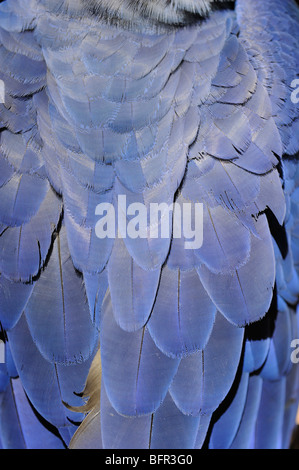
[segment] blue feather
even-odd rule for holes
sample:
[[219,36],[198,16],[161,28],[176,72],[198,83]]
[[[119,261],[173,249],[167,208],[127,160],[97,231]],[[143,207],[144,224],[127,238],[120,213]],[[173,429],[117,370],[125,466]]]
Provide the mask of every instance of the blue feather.
[[272,243],[267,222],[264,215],[258,218],[257,226],[261,239],[251,236],[251,247],[250,256],[248,262],[243,266],[230,274],[215,274],[210,271],[203,265],[198,268],[199,277],[205,288],[215,303],[218,309],[232,322],[240,326],[257,320],[263,317],[268,310],[272,299],[272,290],[274,286],[275,275],[274,256]]
[[14,3],[9,2],[7,3],[3,3],[0,7],[1,18],[0,25],[5,29],[9,31],[15,32],[19,32],[23,31],[27,27],[32,26],[34,15],[33,17],[31,9],[27,9],[22,6],[22,2],[21,4],[18,0]]
[[0,404],[0,410],[1,424],[0,428],[1,432],[1,443],[4,449],[26,449],[26,443],[24,439],[22,427],[20,425],[19,418],[18,416],[11,383],[9,383],[2,397]]
[[262,386],[262,379],[255,375],[249,377],[248,389],[247,392],[246,401],[240,424],[237,431],[236,435],[230,447],[232,449],[249,449],[251,445],[255,427],[256,421],[256,416],[259,408],[261,396]]
[[[70,423],[79,418],[78,414],[68,410],[62,402],[70,403],[72,405],[78,405],[78,399],[74,401],[75,396],[74,392],[78,393],[83,389],[87,374],[90,367],[90,359],[84,363],[72,366],[61,366],[48,362],[40,353],[33,341],[24,315],[22,315],[16,326],[8,332],[8,337],[13,358],[20,378],[25,391],[30,401],[36,410],[48,421],[53,424],[63,435],[71,437],[75,430],[75,426]],[[47,400],[43,399],[47,395]],[[30,373],[34,370],[34,374]]]
[[171,270],[166,265],[162,271],[161,279],[157,296],[148,326],[149,331],[156,344],[162,352],[170,357],[182,357],[204,349],[207,343],[211,333],[215,319],[216,309],[204,289],[195,270],[187,271]]
[[32,217],[36,214],[49,189],[49,185],[48,181],[35,176],[25,174],[21,175],[17,175],[15,174],[5,185],[1,187],[0,192],[1,201],[0,206],[0,219],[2,223],[12,226],[19,226],[28,223]]
[[116,239],[108,266],[108,273],[109,285],[114,316],[120,327],[127,331],[133,331],[142,328],[146,323],[151,313],[155,299],[160,277],[160,269],[150,271],[146,271],[140,268],[129,255],[122,239]]
[[242,416],[244,412],[245,405],[248,387],[249,374],[242,374],[242,375],[238,389],[230,405],[215,424],[212,431],[209,446],[212,449],[229,449],[235,437],[241,422]]
[[[60,436],[55,434],[55,430],[47,428],[41,420],[41,418],[34,412],[25,394],[20,380],[19,379],[11,381],[12,393],[14,402],[16,409],[16,418],[21,430],[26,449],[64,449],[65,445]],[[12,448],[14,449],[19,448],[14,441]]]
[[198,430],[200,418],[191,416],[184,415],[176,406],[170,395],[168,394],[158,410],[153,417],[150,444],[150,449],[189,449],[194,447]]
[[89,312],[91,316],[92,321],[96,326],[99,330],[102,314],[102,303],[108,288],[108,282],[107,269],[105,269],[100,273],[93,273],[85,272],[83,273],[87,299],[89,304]]
[[1,252],[0,267],[1,271],[9,278],[15,280],[30,281],[33,277],[38,275],[40,269],[43,265],[49,252],[53,232],[57,226],[61,215],[61,201],[50,187],[37,212],[28,223],[18,227],[9,227],[2,232],[0,239],[0,254]]
[[[102,428],[102,436],[103,448],[116,449],[148,449],[150,444],[152,414],[127,417],[117,413],[117,412],[112,406],[107,396],[105,386],[103,383],[101,390],[101,415],[96,418],[98,422],[98,430]],[[96,437],[96,445],[98,445],[98,434]]]
[[[298,112],[291,86],[298,73],[298,8],[293,0],[237,0],[230,11],[225,3],[218,3],[203,20],[198,21],[192,0],[173,2],[130,2],[114,0],[106,9],[102,0],[96,6],[67,0],[6,0],[0,4],[0,87],[4,102],[0,104],[0,299],[1,340],[5,341],[5,364],[0,364],[0,448],[170,448],[288,448],[298,405],[298,372],[290,350],[291,340],[298,337],[299,215]],[[199,248],[185,249],[185,236],[176,238],[177,220],[167,208],[176,201],[182,210],[184,203],[203,203],[203,245]],[[114,236],[99,238],[99,204],[105,202],[117,210]],[[147,210],[143,238],[135,237],[141,220],[126,211],[132,202]],[[159,212],[157,223],[151,223],[150,204],[164,204],[165,211]],[[135,228],[135,235],[117,238],[122,216],[127,228]],[[169,229],[168,235],[155,238],[151,229]],[[196,9],[205,17],[203,4],[214,3],[198,0]],[[119,196],[126,196],[126,208],[118,208]]]
[[33,288],[33,283],[31,284],[19,282],[20,283],[13,282],[1,275],[0,278],[0,320],[2,325],[5,329],[9,329],[13,328],[18,320],[23,311],[25,306],[30,298]]
[[101,354],[103,377],[109,400],[114,408],[123,415],[132,416],[152,413],[157,409],[164,398],[176,372],[180,361],[166,356],[156,347],[146,327],[135,332],[130,333],[123,330],[116,324],[113,314],[110,295],[104,300],[102,324],[100,334]]
[[269,352],[270,342],[271,342],[270,337],[266,339],[252,340],[247,340],[245,344],[244,359],[244,371],[251,373],[258,370],[263,366],[266,361]]
[[[217,313],[214,326],[209,340],[205,349],[188,357],[182,359],[175,377],[170,389],[171,395],[178,407],[183,413],[195,416],[200,415],[210,415],[221,403],[232,386],[239,363],[243,340],[244,330],[234,326],[225,319],[221,314]],[[229,341],[230,348],[225,347],[226,341]]]
[[285,377],[281,380],[272,382],[264,380],[263,383],[261,398],[255,433],[255,447],[259,449],[277,449],[281,448],[282,440],[283,419],[283,415],[285,403]]
[[96,327],[92,324],[82,278],[75,270],[69,253],[65,228],[63,225],[55,240],[50,260],[35,285],[30,299],[25,308],[26,319],[34,341],[45,358],[49,361],[66,364],[86,361],[91,355],[97,341],[98,333]]

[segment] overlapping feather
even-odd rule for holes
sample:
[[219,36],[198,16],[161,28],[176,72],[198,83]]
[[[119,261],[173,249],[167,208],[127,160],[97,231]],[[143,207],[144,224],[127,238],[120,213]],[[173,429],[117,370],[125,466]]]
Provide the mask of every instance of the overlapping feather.
[[[100,340],[102,375],[93,386],[98,401],[74,436],[70,447],[99,448],[186,448],[208,446],[215,448],[270,447],[286,446],[298,400],[296,396],[297,378],[289,358],[289,342],[298,333],[297,320],[292,307],[298,300],[298,212],[296,208],[299,179],[295,163],[282,164],[282,154],[298,152],[296,141],[297,114],[287,97],[287,81],[298,65],[298,55],[293,56],[297,12],[292,0],[279,9],[277,0],[268,0],[260,7],[238,0],[236,12],[215,12],[201,24],[159,32],[123,29],[87,15],[75,20],[76,6],[57,1],[23,2],[8,0],[0,5],[0,77],[6,85],[6,99],[0,110],[0,224],[0,320],[8,335],[7,369],[1,367],[1,444],[5,447],[30,447],[39,445],[28,433],[29,425],[38,431],[40,425],[29,411],[21,384],[34,410],[57,431],[56,435],[46,433],[40,440],[40,445],[55,446],[68,445],[77,427],[71,423],[83,417],[72,409],[82,410],[82,398],[74,394],[82,391]],[[118,196],[126,196],[126,210],[130,203],[142,203],[147,210],[152,203],[203,204],[203,246],[186,251],[184,238],[172,238],[173,222],[167,211],[158,218],[159,229],[166,223],[170,235],[156,238],[150,236],[151,221],[146,217],[146,237],[100,238],[96,236],[97,205],[105,202],[117,208]],[[270,210],[280,229],[286,231],[286,254],[268,216]],[[283,52],[277,40],[281,40],[287,49]],[[272,21],[279,12],[279,26]],[[128,224],[131,214],[122,214]]]

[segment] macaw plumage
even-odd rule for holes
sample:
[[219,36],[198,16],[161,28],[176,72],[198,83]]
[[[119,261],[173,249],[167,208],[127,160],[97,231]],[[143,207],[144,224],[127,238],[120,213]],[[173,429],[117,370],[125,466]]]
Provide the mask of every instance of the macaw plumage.
[[[299,400],[299,374],[295,349],[299,344],[298,302],[299,296],[299,112],[297,96],[299,65],[299,9],[294,0],[238,0],[231,2],[204,0],[3,0],[0,5],[0,78],[4,93],[0,109],[0,319],[6,359],[0,366],[0,444],[3,448],[190,449],[289,448]],[[187,245],[190,233],[199,237],[195,208],[201,204],[202,243]],[[184,217],[180,226],[174,214],[183,214],[188,206],[191,219],[188,233]],[[114,219],[115,237],[110,232],[109,208],[118,211]],[[132,215],[144,210],[146,216],[132,224]],[[159,208],[155,226],[150,219],[152,207]],[[122,222],[132,229],[133,236],[124,235]],[[107,218],[98,225],[105,212]]]

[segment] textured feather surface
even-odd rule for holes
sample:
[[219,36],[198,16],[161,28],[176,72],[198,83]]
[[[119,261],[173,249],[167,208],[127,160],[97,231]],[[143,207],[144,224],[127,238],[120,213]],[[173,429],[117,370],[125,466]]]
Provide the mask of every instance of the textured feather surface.
[[[5,100],[0,105],[0,302],[1,339],[5,339],[6,363],[0,365],[0,443],[3,448],[170,448],[273,448],[288,447],[298,403],[298,372],[290,358],[290,342],[298,336],[299,216],[298,111],[291,99],[291,82],[298,74],[298,9],[293,0],[237,1],[227,10],[227,2],[214,2],[210,15],[203,19],[212,1],[132,2],[121,0],[90,2],[63,0],[6,0],[0,4],[0,78],[5,84]],[[183,213],[184,206],[202,204],[202,227],[196,226],[196,212],[191,212],[189,234],[177,219],[172,203]],[[102,221],[101,203],[116,216],[112,228]],[[202,246],[190,245],[192,227],[203,231]],[[98,237],[96,227],[114,231],[114,236]],[[149,213],[153,203],[159,206],[154,224]],[[124,225],[136,235],[122,233]]]
[[[226,395],[231,387],[239,364],[241,351],[243,342],[243,330],[235,327],[226,320],[221,314],[217,313],[215,324],[210,338],[205,349],[189,357],[182,359],[176,376],[171,386],[171,394],[178,407],[186,414],[196,415],[200,414],[204,415],[208,415],[215,411]],[[231,347],[227,353],[223,355],[223,349],[224,345],[229,338]],[[225,377],[222,376],[225,369]]]
[[123,329],[128,331],[138,329],[145,325],[151,313],[159,283],[160,277],[160,270],[146,271],[139,267],[134,261],[129,254],[122,239],[116,239],[114,246],[113,251],[109,260],[108,274],[109,286],[113,308],[113,312],[117,322]]
[[[283,5],[278,1],[263,1],[262,7],[254,1],[249,3],[244,1],[238,2],[237,9],[237,18],[240,25],[241,39],[252,58],[261,80],[268,88],[272,106],[272,112],[281,135],[285,153],[293,154],[299,151],[297,126],[298,114],[295,103],[291,101],[291,83],[296,77],[298,73],[298,39],[297,30],[299,14],[296,4],[291,0],[287,0]],[[246,21],[246,27],[243,29],[244,21]],[[276,21],[271,20],[275,17]],[[252,43],[254,37],[254,45]]]
[[25,309],[25,313],[29,328],[36,344],[43,355],[48,361],[65,364],[83,362],[90,357],[97,343],[98,333],[97,329],[92,322],[81,276],[75,270],[69,253],[65,229],[63,226],[55,241],[49,262],[34,288],[29,301]]
[[[51,363],[44,358],[33,341],[24,315],[23,315],[16,326],[8,333],[13,358],[19,375],[23,385],[30,400],[39,413],[48,421],[59,428],[69,428],[71,425],[67,418],[76,419],[76,414],[69,412],[63,405],[62,400],[68,403],[72,403],[74,399],[74,391],[81,391],[90,366],[90,361],[77,366],[76,372],[78,376],[77,390],[75,388],[74,379],[71,366],[60,366],[55,363]],[[29,373],[33,369],[34,375]]]
[[[210,271],[203,264],[199,269],[199,275],[203,284],[207,290],[220,311],[230,320],[239,326],[256,321],[264,316],[270,306],[275,273],[273,248],[271,242],[269,230],[265,216],[261,216],[258,220],[257,226],[260,234],[260,238],[251,236],[251,255],[249,261],[243,266],[231,273],[225,274],[215,274]],[[230,298],[226,295],[229,290]],[[262,258],[261,266],[259,263]]]
[[[182,357],[204,349],[210,336],[215,319],[216,309],[208,296],[201,283],[195,270],[187,271],[171,270],[166,266],[163,270],[157,296],[150,320],[148,324],[149,331],[156,344],[163,352],[171,357]],[[169,292],[172,292],[172,298],[169,300]]]
[[164,398],[179,365],[179,359],[167,357],[156,347],[146,327],[133,333],[129,333],[121,329],[115,322],[111,306],[111,300],[108,296],[103,307],[104,313],[100,335],[103,378],[107,391],[108,396],[113,405],[120,414],[131,416],[151,413],[156,410]]

